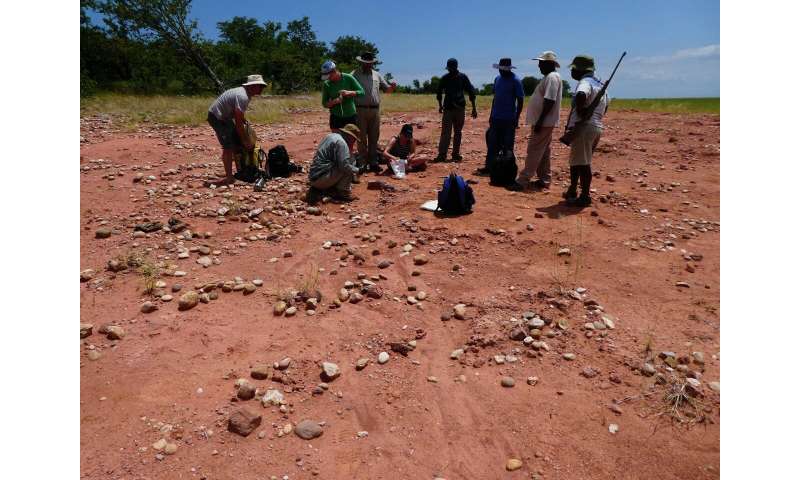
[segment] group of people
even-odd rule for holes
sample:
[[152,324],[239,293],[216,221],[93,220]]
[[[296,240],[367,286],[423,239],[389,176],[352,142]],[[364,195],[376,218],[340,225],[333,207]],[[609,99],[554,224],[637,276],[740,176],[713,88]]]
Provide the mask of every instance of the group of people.
[[[391,138],[385,148],[379,148],[381,93],[391,93],[398,85],[389,82],[373,68],[377,60],[372,53],[366,52],[356,57],[360,67],[350,73],[341,72],[331,59],[321,66],[322,90],[322,105],[329,110],[329,133],[319,143],[309,170],[309,201],[314,202],[326,195],[340,201],[352,201],[351,184],[358,182],[359,175],[368,171],[381,172],[381,164],[388,165],[382,173],[388,173],[401,161],[406,172],[426,169],[427,157],[417,154],[412,124],[403,125],[399,134]],[[567,121],[565,140],[570,146],[570,184],[564,195],[567,204],[582,207],[590,205],[591,159],[603,129],[603,118],[608,108],[608,96],[599,97],[603,84],[595,75],[594,58],[578,54],[569,66],[572,78],[578,82]],[[559,126],[563,83],[558,72],[560,66],[555,52],[545,51],[535,59],[543,76],[530,97],[526,114],[526,123],[531,129],[524,166],[513,183],[506,188],[517,190],[549,188],[551,180],[550,147],[555,129]],[[525,97],[521,80],[512,72],[515,68],[510,58],[503,58],[492,67],[500,71],[493,84],[493,97],[486,139],[485,165],[475,171],[476,175],[488,176],[498,155],[513,154],[516,132],[519,127]],[[450,161],[461,162],[460,148],[468,98],[471,105],[471,118],[477,118],[476,90],[466,75],[458,70],[458,61],[452,57],[446,64],[447,73],[440,80],[436,94],[442,125],[437,157],[432,162],[446,162],[452,136],[452,153]],[[244,113],[252,96],[260,94],[265,85],[260,75],[251,75],[242,86],[224,92],[209,108],[208,121],[216,133],[223,150],[222,158],[226,175],[219,183],[233,182],[232,163],[235,149],[253,147],[244,144]]]

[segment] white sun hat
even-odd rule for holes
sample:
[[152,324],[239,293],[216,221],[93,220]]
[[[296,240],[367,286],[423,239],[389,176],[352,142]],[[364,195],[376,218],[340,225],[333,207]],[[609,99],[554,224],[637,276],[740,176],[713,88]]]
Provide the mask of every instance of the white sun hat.
[[267,86],[267,85],[264,81],[262,75],[256,74],[252,75],[248,75],[246,83],[243,83],[242,86],[255,85],[260,85]]
[[555,52],[551,51],[545,51],[537,57],[532,60],[547,61],[553,61],[558,69],[559,67],[560,69],[560,65],[557,59]]

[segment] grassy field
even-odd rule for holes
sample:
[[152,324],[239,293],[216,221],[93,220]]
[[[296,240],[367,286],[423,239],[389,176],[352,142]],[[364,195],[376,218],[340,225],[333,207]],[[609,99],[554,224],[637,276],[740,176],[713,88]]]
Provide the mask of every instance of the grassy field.
[[[133,125],[145,122],[153,122],[182,125],[197,125],[205,123],[208,107],[215,99],[210,96],[144,96],[107,93],[88,98],[81,99],[81,116],[104,114],[117,118],[124,124]],[[288,96],[272,96],[256,98],[251,102],[247,117],[255,123],[264,124],[286,122],[291,114],[316,111],[323,112],[319,92],[306,95]],[[719,113],[719,98],[686,98],[684,99],[613,99],[610,109],[631,109],[646,111],[677,113]],[[435,95],[388,94],[383,97],[383,112],[399,112],[432,110],[437,107]],[[479,96],[477,102],[479,111],[486,111],[491,106],[492,96]]]
[[609,109],[613,110],[632,109],[642,111],[662,112],[671,113],[714,113],[719,114],[720,110],[720,98],[662,98],[658,99],[612,99]]

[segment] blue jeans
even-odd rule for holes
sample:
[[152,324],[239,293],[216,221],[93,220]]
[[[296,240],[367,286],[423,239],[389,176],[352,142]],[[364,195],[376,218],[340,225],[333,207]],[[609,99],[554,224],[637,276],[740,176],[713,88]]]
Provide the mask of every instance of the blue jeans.
[[509,150],[513,153],[515,139],[516,125],[516,121],[512,120],[490,119],[490,124],[489,128],[486,132],[486,140],[487,152],[485,166],[488,169],[500,151]]

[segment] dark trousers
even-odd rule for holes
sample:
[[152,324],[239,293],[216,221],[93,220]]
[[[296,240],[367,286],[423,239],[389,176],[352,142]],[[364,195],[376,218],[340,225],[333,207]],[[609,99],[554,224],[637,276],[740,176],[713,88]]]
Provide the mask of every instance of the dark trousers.
[[588,198],[590,197],[590,192],[592,177],[591,165],[574,165],[570,167],[570,184],[567,193],[567,197],[576,197],[578,184],[580,183],[581,193],[581,197]]
[[515,139],[516,128],[514,120],[510,120],[490,119],[490,124],[489,128],[486,132],[486,140],[487,152],[485,166],[488,169],[500,151],[505,150],[513,152]]
[[451,133],[454,133],[453,138],[453,144],[452,153],[454,156],[460,154],[460,148],[462,136],[462,131],[465,121],[465,107],[452,107],[454,108],[445,109],[442,114],[442,128],[438,150],[438,155],[443,158],[446,157],[447,151],[450,143]]

